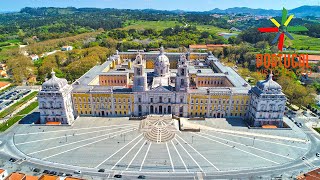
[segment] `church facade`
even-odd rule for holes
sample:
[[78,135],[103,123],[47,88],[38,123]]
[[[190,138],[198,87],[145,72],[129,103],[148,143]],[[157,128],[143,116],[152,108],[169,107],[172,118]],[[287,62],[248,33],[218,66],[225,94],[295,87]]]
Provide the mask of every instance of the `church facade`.
[[[251,102],[254,97],[258,101],[262,100],[262,96],[256,97],[252,95],[255,91],[233,68],[225,66],[211,53],[166,53],[161,46],[160,52],[118,52],[114,55],[108,58],[103,64],[95,66],[72,84],[72,97],[71,102],[74,116],[99,116],[103,117],[144,116],[150,114],[170,114],[182,117],[230,118],[239,118],[247,120],[252,125],[259,126],[266,123],[276,124],[274,120],[259,119],[259,123],[252,119],[258,119],[261,114],[255,114],[254,109],[250,107],[256,104]],[[285,103],[286,99],[282,97],[279,99],[274,98],[274,101],[280,101]],[[284,108],[282,110],[277,112],[283,114]],[[281,115],[276,121],[281,120]],[[263,88],[274,88],[268,86]],[[273,114],[270,118],[276,117]],[[276,111],[276,107],[272,109]],[[283,124],[278,123],[279,126]]]

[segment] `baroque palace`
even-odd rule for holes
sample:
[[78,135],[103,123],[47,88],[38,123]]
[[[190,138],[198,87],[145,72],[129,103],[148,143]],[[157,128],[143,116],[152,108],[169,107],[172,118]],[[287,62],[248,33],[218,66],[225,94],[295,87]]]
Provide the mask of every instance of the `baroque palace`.
[[212,53],[166,53],[162,46],[159,52],[118,52],[106,60],[103,64],[95,66],[69,86],[64,79],[57,78],[53,71],[52,78],[43,84],[38,96],[41,123],[57,122],[63,124],[72,124],[76,117],[81,116],[121,117],[142,116],[150,114],[171,114],[182,117],[232,118],[243,118],[252,126],[258,126],[270,124],[282,127],[286,99],[281,90],[281,86],[272,80],[272,72],[266,80],[258,82],[256,87],[251,87],[233,68],[224,66]]

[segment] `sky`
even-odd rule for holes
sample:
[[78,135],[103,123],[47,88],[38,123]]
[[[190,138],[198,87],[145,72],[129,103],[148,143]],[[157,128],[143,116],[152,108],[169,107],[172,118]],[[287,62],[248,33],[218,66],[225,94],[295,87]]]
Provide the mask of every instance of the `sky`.
[[210,10],[216,8],[225,9],[233,7],[247,7],[252,8],[275,9],[282,9],[283,6],[288,9],[292,9],[304,5],[319,5],[320,0],[0,0],[0,12],[13,11],[18,11],[24,7],[88,7],[107,8],[130,9],[147,9],[170,10],[175,10],[177,9],[191,11],[205,11]]

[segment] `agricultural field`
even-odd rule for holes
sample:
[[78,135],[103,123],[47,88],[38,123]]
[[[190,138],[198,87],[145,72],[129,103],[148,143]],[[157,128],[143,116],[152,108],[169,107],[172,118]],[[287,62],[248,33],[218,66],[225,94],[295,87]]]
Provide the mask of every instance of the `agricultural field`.
[[131,29],[143,30],[144,29],[150,29],[163,30],[167,28],[174,27],[177,25],[180,26],[186,25],[176,21],[146,21],[138,20],[136,21],[126,21],[125,23],[125,27],[120,29],[128,30]]
[[320,49],[320,39],[318,38],[308,36],[304,35],[293,34],[291,33],[294,38],[294,40],[290,40],[289,38],[286,38],[285,43],[286,44],[289,46],[298,50],[303,50],[301,49],[308,50],[315,50],[319,51]]

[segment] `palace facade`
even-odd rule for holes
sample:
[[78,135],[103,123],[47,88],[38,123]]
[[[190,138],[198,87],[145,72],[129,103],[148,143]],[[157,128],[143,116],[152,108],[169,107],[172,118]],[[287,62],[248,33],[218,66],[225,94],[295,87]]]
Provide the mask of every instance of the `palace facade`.
[[[103,64],[95,66],[72,84],[72,100],[70,99],[72,105],[74,117],[81,116],[105,116],[109,117],[136,116],[144,116],[150,114],[171,114],[182,117],[232,118],[239,118],[246,119],[251,125],[258,126],[266,124],[270,124],[282,126],[282,118],[286,100],[277,83],[272,80],[272,75],[267,80],[259,82],[257,87],[261,88],[266,95],[251,87],[233,68],[225,66],[211,53],[166,53],[161,46],[160,52],[118,52],[114,55],[108,58]],[[271,110],[275,112],[271,116],[265,114],[265,109],[259,107],[263,105],[264,108],[272,106]],[[269,90],[278,95],[270,95]],[[272,86],[262,85],[269,84],[272,81]],[[262,105],[256,104],[263,101]],[[275,92],[273,88],[277,89]]]

